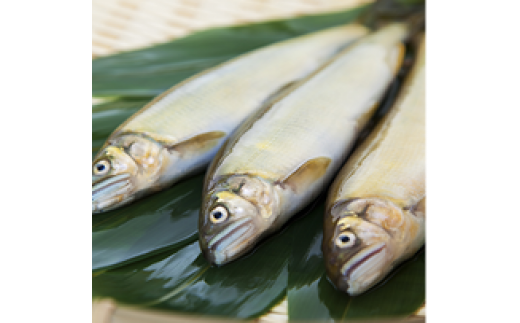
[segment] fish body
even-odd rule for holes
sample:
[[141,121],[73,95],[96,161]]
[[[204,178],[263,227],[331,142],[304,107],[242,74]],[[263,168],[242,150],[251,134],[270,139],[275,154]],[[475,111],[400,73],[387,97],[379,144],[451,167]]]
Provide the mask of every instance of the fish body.
[[246,121],[218,154],[209,168],[204,186],[203,203],[199,220],[200,245],[205,256],[212,264],[221,265],[233,260],[251,250],[260,239],[278,230],[288,219],[307,205],[317,196],[342,164],[359,133],[363,129],[399,68],[404,52],[402,42],[408,33],[406,25],[395,24],[361,39],[340,53],[330,62],[287,94]]
[[425,206],[426,202],[425,181],[425,61],[424,34],[421,41],[415,63],[403,86],[395,104],[370,135],[349,159],[336,178],[330,189],[327,201],[324,222],[324,234],[322,247],[328,276],[337,288],[353,295],[357,295],[367,290],[385,277],[395,266],[413,255],[425,244]]
[[274,44],[248,53],[191,78],[175,86],[153,100],[115,130],[93,161],[92,186],[92,213],[106,211],[121,206],[149,193],[160,190],[189,175],[200,171],[207,166],[217,151],[234,130],[249,116],[286,89],[293,83],[309,75],[349,43],[368,33],[366,28],[356,23],[321,31]]

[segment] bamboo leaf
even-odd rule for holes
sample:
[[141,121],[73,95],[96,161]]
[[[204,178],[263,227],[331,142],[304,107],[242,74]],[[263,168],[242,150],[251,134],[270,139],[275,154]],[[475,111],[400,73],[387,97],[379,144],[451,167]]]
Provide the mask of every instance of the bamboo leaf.
[[244,318],[254,317],[264,313],[285,296],[287,283],[287,263],[291,247],[286,242],[287,235],[279,234],[264,242],[254,253],[222,267],[210,267],[202,255],[197,241],[183,248],[122,267],[94,275],[93,280],[94,297],[110,297],[124,303],[183,312]]
[[203,176],[199,175],[181,182],[169,189],[121,208],[109,212],[93,215],[92,242],[92,270],[96,271],[114,268],[161,252],[168,249],[184,245],[197,239],[198,232],[197,230],[199,209],[201,204],[201,196]]
[[93,274],[92,283],[94,297],[111,297],[123,303],[136,304],[151,304],[160,299],[173,290],[177,289],[184,282],[195,276],[208,267],[206,261],[200,257],[198,240],[188,245],[173,252],[168,252],[153,256],[132,264],[108,271],[104,271]]
[[188,245],[114,269],[96,272],[93,276],[93,297],[111,297],[119,302],[144,307],[190,313],[202,313],[206,315],[245,318],[256,317],[267,312],[286,295],[288,280],[288,262],[292,251],[291,238],[296,236],[301,227],[291,224],[300,222],[316,203],[313,203],[309,208],[302,211],[278,233],[264,241],[250,254],[221,267],[211,267],[201,253],[198,241],[192,242]]
[[197,73],[226,61],[241,54],[272,43],[318,30],[350,22],[366,9],[367,6],[340,12],[302,17],[293,19],[272,21],[249,25],[219,28],[199,32],[184,38],[144,49],[92,60],[92,96],[103,97],[121,96],[132,97],[155,96],[181,81]]

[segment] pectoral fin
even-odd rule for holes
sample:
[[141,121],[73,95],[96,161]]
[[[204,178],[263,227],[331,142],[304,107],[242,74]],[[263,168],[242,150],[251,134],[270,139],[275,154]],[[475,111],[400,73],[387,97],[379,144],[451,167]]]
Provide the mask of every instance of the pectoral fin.
[[326,157],[320,157],[308,161],[303,164],[297,169],[281,181],[277,183],[282,187],[289,187],[292,191],[296,192],[307,187],[324,176],[328,167],[331,162],[331,159]]
[[226,135],[226,133],[224,132],[215,131],[201,134],[193,137],[174,145],[168,148],[171,150],[175,150],[184,156],[195,154],[199,154],[203,152],[207,151],[219,144]]

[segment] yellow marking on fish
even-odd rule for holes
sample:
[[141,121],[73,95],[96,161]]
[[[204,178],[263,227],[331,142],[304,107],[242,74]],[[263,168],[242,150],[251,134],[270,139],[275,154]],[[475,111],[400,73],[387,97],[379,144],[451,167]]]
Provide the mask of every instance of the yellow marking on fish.
[[223,192],[218,192],[216,195],[218,199],[227,199],[236,198],[236,195],[233,193],[226,191],[221,191]]
[[261,150],[267,150],[271,148],[272,146],[270,142],[260,142],[256,144],[256,147]]
[[356,217],[359,215],[354,211],[348,211],[342,216],[351,216]]
[[408,232],[406,233],[411,237],[417,237],[418,235],[418,231],[421,229],[419,223],[410,221],[411,223],[409,227],[407,229]]
[[348,218],[344,217],[345,218],[341,218],[338,222],[338,226],[340,230],[345,230],[349,228],[350,226],[350,224]]

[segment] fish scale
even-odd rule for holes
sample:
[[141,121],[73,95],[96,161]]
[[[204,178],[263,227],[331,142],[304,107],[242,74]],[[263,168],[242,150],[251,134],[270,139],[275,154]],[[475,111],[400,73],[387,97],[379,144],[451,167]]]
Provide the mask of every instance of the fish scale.
[[[363,44],[354,48],[348,48],[326,67],[274,105],[246,131],[241,135],[215,173],[222,175],[237,173],[262,174],[274,181],[282,179],[308,160],[323,156],[331,158],[333,162],[332,168],[338,165],[348,151],[345,147],[350,147],[359,129],[363,127],[366,120],[359,115],[371,115],[375,109],[375,103],[383,94],[398,66],[398,57],[390,65],[387,61],[388,53],[398,51],[399,42],[388,45],[380,45],[373,43]],[[327,145],[326,142],[336,142],[336,145]]]
[[[391,111],[385,122],[374,131],[375,136],[353,155],[345,167],[348,171],[347,178],[338,189],[334,199],[339,199],[351,196],[361,197],[382,196],[390,198],[401,206],[413,205],[425,196],[424,178],[425,174],[425,111],[424,107],[425,87],[425,69],[417,71],[417,80],[408,91],[414,91],[414,95],[406,97],[401,106],[396,103],[396,109]],[[407,106],[418,106],[423,108],[411,109]]]
[[352,155],[337,176],[329,191],[324,220],[322,249],[324,253],[325,263],[328,278],[339,289],[351,295],[358,295],[368,290],[384,279],[396,266],[416,253],[425,243],[426,193],[425,180],[425,68],[424,33],[418,37],[419,48],[414,65],[401,89],[397,100],[389,112]]
[[365,27],[355,24],[330,29],[276,44],[231,61],[204,74],[196,76],[167,92],[129,121],[121,129],[122,131],[143,132],[152,133],[171,144],[209,131],[220,131],[229,132],[229,128],[234,128],[253,111],[259,108],[267,97],[285,85],[306,76],[315,70],[343,46],[367,32]]
[[[217,155],[209,169],[206,176],[203,205],[199,219],[199,242],[205,257],[213,264],[222,265],[247,253],[263,238],[275,232],[295,214],[311,202],[322,190],[341,165],[362,130],[376,109],[376,103],[380,101],[394,78],[402,62],[404,51],[403,42],[409,34],[408,25],[396,23],[387,26],[361,39],[341,52],[322,68],[297,84],[292,91],[285,93],[270,105],[244,123]],[[253,228],[239,236],[227,234],[240,231],[240,221],[247,221]],[[218,243],[221,248],[214,247]]]

